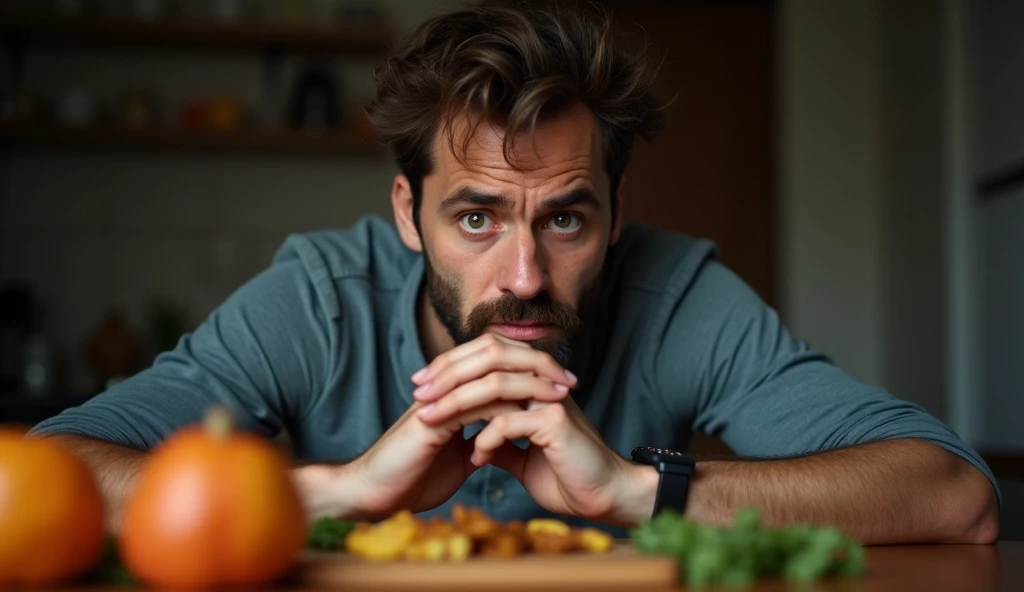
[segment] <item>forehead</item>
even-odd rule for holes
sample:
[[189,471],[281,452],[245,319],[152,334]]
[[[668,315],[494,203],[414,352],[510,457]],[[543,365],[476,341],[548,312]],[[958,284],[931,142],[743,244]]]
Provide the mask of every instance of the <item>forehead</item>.
[[577,106],[538,123],[533,132],[522,132],[515,137],[507,161],[503,152],[505,129],[487,122],[479,122],[466,142],[466,134],[472,123],[462,116],[453,123],[453,146],[443,132],[437,135],[435,148],[436,160],[435,172],[439,182],[446,184],[457,184],[469,180],[515,185],[525,189],[537,188],[552,183],[568,183],[583,177],[595,185],[605,178],[599,127],[591,112],[583,106]]

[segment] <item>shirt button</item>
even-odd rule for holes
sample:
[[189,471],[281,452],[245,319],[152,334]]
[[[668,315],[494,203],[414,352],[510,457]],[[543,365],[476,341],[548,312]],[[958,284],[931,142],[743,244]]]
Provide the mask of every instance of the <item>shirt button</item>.
[[490,494],[490,500],[495,503],[500,502],[505,496],[505,489],[500,488],[493,490]]

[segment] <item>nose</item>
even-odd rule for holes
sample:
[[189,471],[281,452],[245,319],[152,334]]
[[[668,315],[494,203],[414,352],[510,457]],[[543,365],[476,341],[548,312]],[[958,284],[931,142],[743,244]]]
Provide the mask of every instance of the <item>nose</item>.
[[521,231],[512,236],[499,276],[498,287],[503,292],[510,292],[518,298],[524,300],[531,300],[537,296],[546,289],[546,273],[543,259],[543,254],[538,247],[536,239],[531,231]]

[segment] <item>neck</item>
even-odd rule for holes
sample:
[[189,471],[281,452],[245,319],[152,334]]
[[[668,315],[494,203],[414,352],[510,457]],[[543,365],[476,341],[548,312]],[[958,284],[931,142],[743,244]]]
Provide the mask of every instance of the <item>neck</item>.
[[437,356],[454,348],[454,341],[432,307],[425,286],[419,290],[417,309],[417,323],[420,342],[424,357],[428,364]]

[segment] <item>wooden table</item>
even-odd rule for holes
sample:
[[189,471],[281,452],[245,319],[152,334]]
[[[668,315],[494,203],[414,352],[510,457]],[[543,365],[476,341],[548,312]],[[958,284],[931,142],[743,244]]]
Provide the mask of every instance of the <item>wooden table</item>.
[[[917,545],[868,547],[866,571],[862,577],[851,579],[830,578],[808,585],[789,584],[779,580],[764,580],[752,587],[741,589],[747,592],[789,591],[800,592],[901,592],[906,591],[955,592],[1024,591],[1024,542],[1001,542],[996,545]],[[80,587],[66,588],[64,592],[81,592],[87,590],[98,592],[125,592],[131,588],[111,587]],[[302,591],[340,589],[341,588],[291,587],[285,585],[272,589],[281,592],[288,590]],[[483,592],[500,592],[506,589],[497,580],[492,586],[488,585]],[[582,589],[577,587],[562,585],[555,589],[565,592]],[[663,592],[680,592],[688,590],[684,585]],[[417,585],[414,590],[437,589]],[[610,588],[595,588],[587,586],[586,590],[606,590]],[[545,588],[531,587],[531,592],[539,591]],[[397,590],[393,586],[385,590]],[[350,591],[357,588],[345,587]]]

